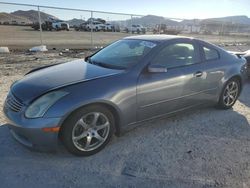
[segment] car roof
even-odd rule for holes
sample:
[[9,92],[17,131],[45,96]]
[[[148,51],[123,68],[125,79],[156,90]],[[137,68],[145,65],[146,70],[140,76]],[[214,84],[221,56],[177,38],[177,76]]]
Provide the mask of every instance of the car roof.
[[162,35],[139,35],[126,37],[123,39],[134,39],[143,40],[158,41],[164,41],[172,39],[194,39],[190,37],[181,36],[171,35],[166,35],[160,34]]

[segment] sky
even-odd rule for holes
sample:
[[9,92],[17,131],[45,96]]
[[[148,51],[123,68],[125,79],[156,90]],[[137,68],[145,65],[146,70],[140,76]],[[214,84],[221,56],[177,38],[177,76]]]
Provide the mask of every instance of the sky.
[[[170,18],[193,19],[200,19],[209,18],[230,16],[237,15],[245,15],[250,17],[250,0],[143,0],[145,1],[139,0],[73,0],[69,1],[63,0],[16,0],[17,1],[11,0],[6,1],[4,0],[0,0],[2,2],[19,3],[41,5],[62,7],[71,8],[103,11],[112,12],[126,13],[130,14],[149,15],[155,15],[162,16]],[[73,17],[86,19],[90,17],[90,13],[81,12],[65,11],[61,11],[42,8],[40,9],[46,13],[50,13],[62,19],[68,19]],[[0,4],[0,12],[9,12],[22,9],[23,10],[27,10],[32,8],[29,7],[25,7],[6,5]],[[106,14],[95,14],[94,17],[102,17],[105,19],[119,19],[119,16],[115,16]],[[124,16],[120,16],[121,19],[126,17]]]

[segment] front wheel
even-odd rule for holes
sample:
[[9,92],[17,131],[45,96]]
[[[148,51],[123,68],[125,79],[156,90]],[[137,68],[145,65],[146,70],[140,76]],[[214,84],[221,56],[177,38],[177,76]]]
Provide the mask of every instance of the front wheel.
[[222,109],[228,109],[232,107],[234,105],[238,98],[240,93],[240,83],[238,79],[234,78],[228,81],[223,88],[223,90],[222,90],[218,104],[218,107]]
[[108,143],[113,135],[114,129],[114,118],[112,113],[107,109],[101,106],[95,106],[91,106],[85,107],[77,111],[70,116],[64,123],[62,129],[62,140],[66,148],[70,153],[81,156],[87,156],[92,155],[98,152],[104,148]]

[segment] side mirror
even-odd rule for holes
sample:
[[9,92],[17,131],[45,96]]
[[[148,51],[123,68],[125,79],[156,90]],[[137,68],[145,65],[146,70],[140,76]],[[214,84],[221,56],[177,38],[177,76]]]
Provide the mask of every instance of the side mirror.
[[89,60],[90,56],[87,56],[84,58],[85,62],[87,62]]
[[148,67],[148,72],[153,73],[160,73],[167,72],[167,68],[165,66],[158,64],[150,64]]

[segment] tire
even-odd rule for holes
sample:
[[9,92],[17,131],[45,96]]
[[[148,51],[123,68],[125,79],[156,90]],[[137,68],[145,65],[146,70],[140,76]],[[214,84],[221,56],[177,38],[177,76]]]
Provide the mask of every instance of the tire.
[[61,134],[61,138],[64,145],[69,152],[75,155],[80,156],[89,156],[94,154],[102,150],[109,142],[114,132],[115,123],[113,114],[106,108],[102,106],[96,105],[91,106],[83,107],[72,114],[67,118],[63,124]]
[[220,95],[219,101],[217,105],[218,108],[223,109],[228,109],[232,108],[235,103],[237,100],[239,96],[241,89],[241,85],[239,79],[235,78],[233,78],[226,82],[226,84],[224,86],[222,91]]

